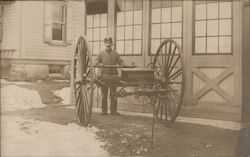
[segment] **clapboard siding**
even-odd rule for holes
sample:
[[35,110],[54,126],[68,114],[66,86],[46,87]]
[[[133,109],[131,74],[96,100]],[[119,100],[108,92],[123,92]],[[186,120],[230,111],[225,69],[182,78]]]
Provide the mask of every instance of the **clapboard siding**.
[[[22,30],[23,34],[22,39],[22,58],[25,59],[29,59],[50,60],[70,60],[71,54],[73,53],[74,47],[74,42],[71,43],[71,45],[51,45],[47,43],[44,42],[44,33],[45,5],[45,1],[23,1],[22,12],[23,10]],[[74,31],[74,27],[72,31],[73,33]]]
[[74,30],[74,39],[75,43],[76,43],[79,37],[83,35],[85,35],[85,2],[83,1],[75,1],[74,4],[73,8],[74,12],[73,11],[74,26],[73,24]]
[[10,57],[17,57],[19,52],[19,48],[20,24],[20,2],[17,1],[8,5],[5,5],[3,11],[3,39],[1,45],[1,49],[4,50],[16,50],[14,55]]

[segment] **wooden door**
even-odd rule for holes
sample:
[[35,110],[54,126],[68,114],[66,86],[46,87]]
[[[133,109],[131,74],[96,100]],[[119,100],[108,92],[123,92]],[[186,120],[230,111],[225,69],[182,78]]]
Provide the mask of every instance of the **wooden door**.
[[249,70],[250,64],[250,44],[249,46],[250,40],[250,1],[245,1],[243,5],[243,27],[242,32],[243,30],[243,38],[242,36],[243,41],[242,46],[243,44],[242,65],[242,72],[243,76],[242,81],[243,86],[242,91],[242,119],[243,123],[249,123],[250,121],[250,79],[250,68]]
[[238,120],[240,119],[240,106],[241,102],[240,93],[241,78],[240,71],[240,59],[241,55],[240,46],[240,24],[239,26],[240,18],[241,2],[237,1],[223,1],[207,3],[199,1],[200,2],[193,2],[192,31],[192,40],[190,43],[192,46],[190,54],[187,55],[187,78],[186,99],[187,105],[199,108],[199,113],[202,117],[210,113],[211,117],[205,117],[208,118]]

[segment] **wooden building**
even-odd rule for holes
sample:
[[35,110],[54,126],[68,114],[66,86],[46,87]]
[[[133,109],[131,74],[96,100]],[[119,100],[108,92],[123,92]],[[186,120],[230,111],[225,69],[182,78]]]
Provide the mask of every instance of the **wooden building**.
[[[190,110],[192,110],[192,115],[205,118],[221,119],[237,121],[244,119],[249,122],[249,106],[250,100],[249,81],[249,65],[250,61],[249,52],[249,11],[250,7],[249,0],[215,0],[211,1],[205,0],[130,0],[96,0],[68,1],[15,1],[2,7],[1,14],[1,28],[3,31],[1,45],[1,59],[5,67],[9,68],[8,73],[16,75],[20,70],[24,77],[36,75],[40,70],[48,76],[50,72],[61,73],[67,73],[67,68],[74,50],[74,46],[78,37],[86,33],[94,56],[104,47],[102,41],[105,36],[109,36],[113,38],[115,42],[114,47],[122,56],[127,63],[134,62],[141,67],[146,67],[160,43],[166,38],[170,38],[177,41],[183,50],[186,70],[185,107],[182,114],[190,116]],[[64,18],[58,19],[58,14],[61,10]]]
[[2,77],[8,77],[11,79],[31,79],[46,78],[49,76],[56,76],[67,75],[70,68],[70,59],[75,48],[75,41],[79,37],[79,33],[83,32],[83,25],[81,20],[84,16],[84,3],[81,1],[8,1],[2,3],[1,8],[1,61],[1,71]]

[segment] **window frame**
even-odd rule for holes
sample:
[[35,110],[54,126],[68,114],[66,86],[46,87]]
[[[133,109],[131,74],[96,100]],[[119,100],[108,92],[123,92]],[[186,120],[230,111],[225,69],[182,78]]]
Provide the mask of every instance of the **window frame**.
[[[67,4],[62,2],[55,2],[52,4],[52,27],[51,25],[52,29],[52,35],[51,39],[53,43],[66,43],[67,25]],[[53,9],[56,5],[57,6],[63,7],[63,20],[62,22],[58,21],[54,21],[53,19],[54,9]],[[53,39],[53,28],[54,24],[60,24],[62,27],[62,40],[57,40]]]
[[[107,13],[90,14],[88,15],[87,12],[87,1],[84,3],[86,3],[85,20],[85,33],[88,38],[87,34],[88,30],[88,29],[92,29],[92,40],[87,39],[90,44],[91,48],[92,56],[97,56],[98,54],[94,54],[93,48],[94,46],[94,42],[98,42],[99,44],[99,54],[102,51],[101,47],[102,43],[104,45],[103,39],[101,39],[101,29],[105,29],[105,27],[107,31],[106,32],[106,36],[108,36],[108,27],[109,23],[108,18],[109,15],[108,4],[109,3],[108,0],[107,1]],[[99,20],[100,25],[97,27],[94,26],[94,19],[94,15],[98,15],[100,16],[100,22]],[[100,29],[99,32],[99,40],[94,40],[94,29],[96,29],[96,28]],[[101,16],[104,14],[106,14],[106,26],[101,26],[102,17],[101,19]],[[87,20],[88,16],[90,15],[93,16],[92,19],[92,26],[90,27],[88,27],[88,22]]]
[[4,10],[4,6],[3,3],[0,7],[0,43],[2,43],[3,37],[3,14]]
[[[196,5],[197,5],[195,0],[193,1],[192,10],[193,14],[192,15],[192,27],[193,25],[192,32],[192,56],[204,56],[202,55],[208,56],[217,55],[215,56],[221,55],[219,56],[229,55],[233,55],[233,24],[234,20],[233,15],[233,0],[222,1],[218,0],[217,0],[218,4],[218,18],[212,19],[208,19],[207,16],[208,10],[208,6],[207,4],[209,3],[208,0],[204,0],[205,2],[206,3],[202,3],[206,5],[206,19],[201,20],[197,20],[195,19],[196,13],[195,9]],[[205,52],[203,53],[196,53],[195,50],[196,43],[195,40],[197,38],[195,34],[195,30],[196,26],[195,23],[198,21],[205,21],[206,23],[206,35],[204,36],[198,36],[198,38],[200,38],[202,37],[206,39],[206,45]],[[231,2],[231,17],[229,18],[221,18],[219,17],[220,7],[220,3],[224,3],[222,2]],[[224,52],[220,52],[219,49],[220,45],[219,44],[219,38],[222,37],[230,37],[231,41],[231,48],[230,46],[231,52],[228,53]],[[228,20],[230,19],[231,21],[231,35],[221,35],[219,34],[220,24],[219,24],[221,20]],[[208,36],[207,33],[207,21],[211,21],[209,20],[218,20],[218,35],[214,36]],[[212,53],[207,51],[207,38],[210,37],[217,37],[218,39],[218,52]],[[200,5],[199,3],[198,5]]]
[[[93,19],[92,24],[92,26],[90,27],[87,26],[87,21],[86,23],[86,27],[85,32],[86,30],[86,36],[89,28],[90,30],[91,28],[92,34],[92,40],[88,40],[88,41],[90,44],[91,45],[92,55],[96,56],[97,55],[99,54],[95,54],[93,53],[94,51],[93,52],[94,43],[97,42],[99,43],[99,51],[101,51],[101,44],[105,44],[103,42],[104,39],[101,39],[101,33],[102,35],[101,31],[102,29],[106,29],[106,35],[104,36],[107,36],[108,32],[108,15],[106,12],[107,16],[106,18],[107,24],[106,26],[101,26],[101,20],[102,22],[101,16],[104,14],[95,14],[91,15]],[[94,15],[98,15],[100,16],[99,23],[100,21],[100,25],[98,26],[94,26]],[[97,40],[94,39],[94,29],[99,29],[99,39]],[[89,16],[88,14],[86,17],[86,22],[87,20],[87,16]]]
[[[131,54],[121,53],[117,52],[122,56],[143,56],[143,31],[146,26],[144,24],[143,26],[144,16],[144,12],[143,14],[144,9],[143,4],[144,6],[144,0],[141,0],[142,4],[142,9],[136,9],[134,8],[134,4],[136,0],[132,0],[133,4],[133,9],[131,10],[120,11],[124,13],[124,18],[123,20],[124,24],[120,25],[117,24],[117,17],[118,12],[116,7],[114,11],[115,17],[115,21],[114,26],[115,32],[114,34],[115,38],[114,42],[115,40],[114,46],[116,49],[117,51],[117,41],[121,41],[125,42],[123,44],[124,46],[123,48],[125,53],[125,43],[127,41],[131,41],[132,43],[132,52]],[[142,12],[141,21],[143,22],[140,24],[134,24],[134,19],[135,15],[134,12],[139,10]],[[141,38],[139,39],[134,39],[134,27],[136,26],[141,26]],[[125,13],[130,11],[132,11],[133,13],[132,24],[125,24],[126,20]],[[134,41],[139,41],[137,40],[141,41],[141,52],[139,53],[134,53]],[[124,27],[124,38],[122,39],[117,39],[117,31],[118,27]],[[132,27],[132,38],[130,39],[125,39],[125,35],[126,35],[125,31],[126,27]],[[126,9],[126,1],[128,0],[122,0],[125,1],[125,6],[124,6]],[[116,6],[118,6],[117,1],[115,3]]]
[[[183,50],[183,41],[184,29],[183,25],[184,19],[184,11],[183,13],[184,7],[184,1],[186,0],[181,0],[182,4],[180,7],[181,7],[181,12],[182,10],[181,16],[182,16],[180,21],[172,21],[172,8],[176,6],[173,6],[172,4],[174,0],[171,0],[171,6],[165,8],[169,8],[171,9],[170,20],[169,22],[162,22],[161,19],[159,23],[153,23],[152,20],[152,10],[154,9],[152,3],[155,0],[150,0],[150,9],[149,7],[150,12],[149,27],[150,29],[149,34],[149,38],[148,42],[149,46],[148,56],[153,56],[156,54],[152,53],[151,54],[152,46],[152,39],[156,39],[160,40],[160,45],[162,40],[166,38],[162,38],[160,34],[160,38],[152,38],[152,25],[155,24],[161,24],[159,25],[166,24],[170,24],[170,31],[171,37],[168,39],[181,39],[181,45],[180,45]],[[175,23],[180,23],[181,25],[181,37],[172,37],[172,24],[174,24]],[[161,11],[160,15],[162,15],[162,10],[163,6],[159,7]],[[161,2],[165,0],[160,0],[161,4],[163,3]],[[161,28],[160,33],[161,34],[162,34],[161,30],[162,30]]]

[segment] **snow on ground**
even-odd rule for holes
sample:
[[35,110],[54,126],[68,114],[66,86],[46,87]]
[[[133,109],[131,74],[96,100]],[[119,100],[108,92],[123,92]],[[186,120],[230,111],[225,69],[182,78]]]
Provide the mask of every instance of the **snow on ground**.
[[18,82],[10,81],[6,81],[5,79],[1,79],[0,82],[2,84],[9,84],[22,85],[33,85],[33,83],[26,82],[16,81]]
[[51,156],[70,157],[74,157],[78,156],[85,157],[102,157],[109,156],[108,152],[107,152],[100,147],[105,145],[105,143],[98,140],[95,133],[98,129],[94,127],[90,128],[86,128],[79,126],[75,124],[62,125],[54,123],[48,122],[44,122],[36,120],[27,120],[22,118],[16,117],[12,117],[2,116],[1,121],[1,156],[11,156],[40,157],[38,156],[47,157]]
[[61,90],[57,90],[53,92],[54,94],[62,99],[62,103],[63,105],[67,105],[70,104],[70,87],[67,87],[63,88]]
[[1,110],[4,111],[11,111],[28,109],[33,108],[38,108],[45,107],[46,105],[42,103],[41,98],[37,91],[19,87],[15,85],[8,85],[1,88]]
[[69,80],[55,80],[57,79],[53,80],[53,81],[60,82],[69,82]]

